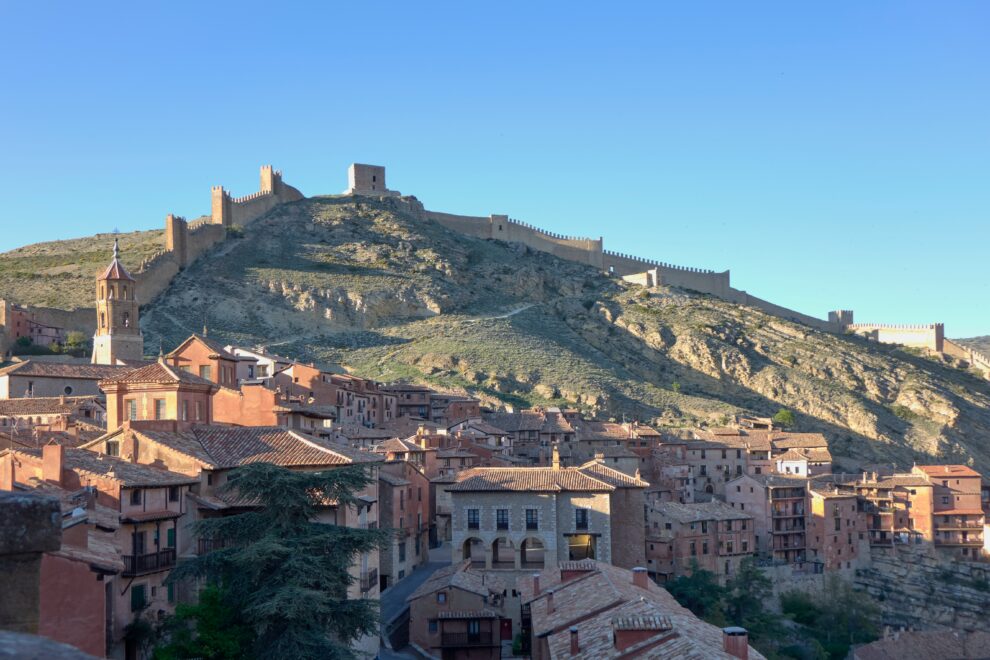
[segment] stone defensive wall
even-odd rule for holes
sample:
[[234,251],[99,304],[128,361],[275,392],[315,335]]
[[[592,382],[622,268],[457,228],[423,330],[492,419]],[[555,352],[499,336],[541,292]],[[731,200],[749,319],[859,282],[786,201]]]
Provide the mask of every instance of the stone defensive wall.
[[944,324],[938,323],[918,325],[905,325],[866,323],[854,323],[843,326],[843,329],[859,334],[883,343],[893,343],[940,352],[944,351]]
[[744,291],[729,287],[728,294],[724,296],[726,300],[738,304],[754,307],[774,316],[804,324],[816,329],[828,332],[839,332],[841,329],[837,324],[795,311],[775,304],[752,295]]
[[962,345],[945,337],[943,352],[953,357],[964,360],[972,366],[982,370],[987,378],[990,378],[990,357],[984,354]]
[[224,241],[232,228],[246,226],[281,204],[302,199],[303,195],[299,190],[283,182],[281,172],[267,165],[261,167],[259,191],[240,197],[233,197],[220,185],[211,188],[211,215],[189,222],[183,218],[170,214],[166,217],[164,248],[142,263],[133,273],[138,281],[140,294],[143,304],[151,301],[168,287],[172,280],[179,272],[216,245]]

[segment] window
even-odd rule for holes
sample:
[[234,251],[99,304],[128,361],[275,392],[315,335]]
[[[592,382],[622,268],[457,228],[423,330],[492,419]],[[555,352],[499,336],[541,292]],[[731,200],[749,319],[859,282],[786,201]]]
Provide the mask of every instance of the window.
[[841,527],[841,519],[837,517],[837,518],[834,519],[834,527],[835,531],[840,531]]
[[745,519],[743,519],[739,522],[741,522],[741,530],[745,531],[747,528],[747,520]]
[[166,418],[166,403],[165,399],[154,399],[154,419],[161,420]]
[[211,365],[200,365],[199,368],[199,376],[207,380],[212,380],[211,371]]
[[580,508],[575,510],[575,529],[588,530],[588,509]]
[[726,459],[727,457],[727,453],[725,449],[723,449],[722,451],[721,449],[722,455],[722,459]]
[[702,477],[707,475],[707,466],[705,465],[701,465],[700,468],[699,473]]
[[526,509],[526,530],[538,530],[538,509]]
[[170,502],[179,502],[179,486],[170,486],[168,490],[168,497]]
[[666,522],[665,525],[665,529],[667,530],[671,530],[672,528],[672,523],[668,522]]
[[418,487],[417,496],[417,501],[422,501],[422,487]]
[[438,621],[435,619],[431,619],[428,621],[429,629],[429,634],[436,634],[438,631]]
[[742,545],[742,549],[743,553],[748,552],[748,541],[744,539],[741,543]]
[[399,561],[403,563],[406,559],[406,542],[402,542],[398,544],[399,557]]
[[478,509],[467,509],[467,515],[468,529],[480,529],[480,518]]
[[405,495],[404,491],[400,490],[400,510],[404,510]]
[[946,505],[950,504],[950,500],[949,496],[942,496],[941,501],[943,505]]
[[112,456],[119,456],[119,442],[115,440],[111,440],[106,442],[106,451],[107,455]]
[[696,544],[693,540],[690,543],[690,555],[692,556],[696,556],[697,554]]
[[757,475],[762,473],[762,468],[758,466],[755,466],[754,469],[754,474],[758,474]]
[[175,548],[176,544],[175,527],[167,529],[166,540],[166,546],[169,548]]
[[701,524],[701,532],[707,534],[708,532],[708,522],[706,521],[702,521]]
[[125,420],[137,420],[137,403],[136,399],[129,399],[125,401]]
[[183,399],[181,407],[181,421],[188,421],[188,401]]
[[707,556],[708,552],[708,543],[707,541],[703,541],[702,546],[702,554]]
[[732,554],[733,552],[733,541],[727,541],[726,544],[726,550],[728,554]]
[[213,483],[213,474],[208,472],[207,477],[207,485],[212,485]]
[[125,328],[129,328],[129,313],[125,312],[124,312],[122,317],[123,321],[123,325]]
[[135,505],[139,506],[142,502],[142,491],[139,489],[132,489],[130,495],[130,501],[131,505]]
[[447,599],[447,595],[446,592],[438,592],[436,596],[437,603],[440,604],[445,604]]
[[167,586],[167,599],[169,603],[175,603],[175,592],[173,583],[169,583]]
[[70,395],[74,392],[72,386],[65,386],[63,391],[65,395]]
[[737,464],[736,469],[736,474],[737,476],[741,476],[742,474],[742,466],[741,464]]
[[497,509],[496,514],[496,525],[497,529],[505,530],[509,529],[509,513],[508,509]]
[[136,612],[142,610],[146,604],[146,585],[140,584],[142,585],[132,585],[131,590],[131,611]]
[[202,401],[195,401],[195,415],[196,421],[202,421],[203,418],[202,413]]

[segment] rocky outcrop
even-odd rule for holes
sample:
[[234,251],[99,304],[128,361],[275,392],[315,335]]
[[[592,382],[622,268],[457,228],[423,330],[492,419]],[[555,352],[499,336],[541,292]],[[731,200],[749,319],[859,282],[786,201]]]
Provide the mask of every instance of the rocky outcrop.
[[990,564],[970,562],[952,562],[939,557],[932,548],[920,546],[903,546],[890,550],[874,548],[872,552],[872,564],[870,568],[856,570],[855,585],[873,596],[882,606],[884,624],[918,630],[945,628],[969,631],[986,630],[990,620]]

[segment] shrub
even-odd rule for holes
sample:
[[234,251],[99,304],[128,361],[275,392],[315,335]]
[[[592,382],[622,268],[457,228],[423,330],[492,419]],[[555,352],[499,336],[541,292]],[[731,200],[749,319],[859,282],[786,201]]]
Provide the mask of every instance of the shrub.
[[783,427],[792,427],[796,422],[795,416],[793,412],[784,408],[782,408],[771,418],[774,423]]

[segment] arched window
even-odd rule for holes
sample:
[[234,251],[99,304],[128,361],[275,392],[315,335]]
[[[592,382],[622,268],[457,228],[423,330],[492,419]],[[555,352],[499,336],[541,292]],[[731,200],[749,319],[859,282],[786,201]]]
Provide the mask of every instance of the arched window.
[[108,292],[108,299],[113,299],[114,297],[114,287],[110,285]]
[[74,392],[72,386],[65,386],[64,389],[64,394],[66,395],[70,395]]
[[122,299],[125,300],[127,299],[127,288],[125,285],[122,290]]
[[124,327],[127,328],[129,327],[129,314],[128,312],[124,312],[122,318]]
[[101,312],[100,315],[100,327],[102,328],[106,328],[105,313]]

